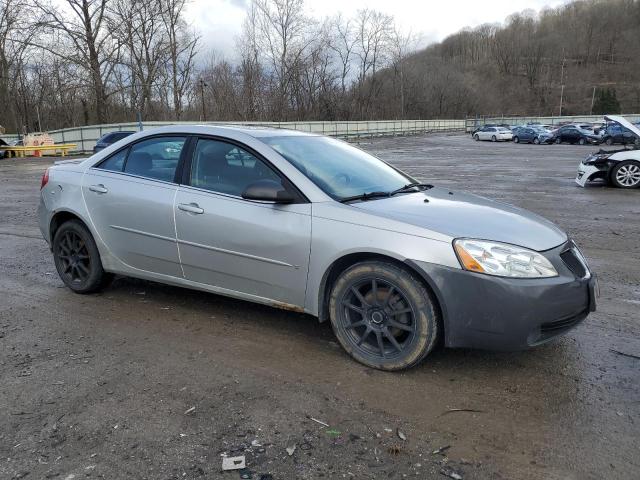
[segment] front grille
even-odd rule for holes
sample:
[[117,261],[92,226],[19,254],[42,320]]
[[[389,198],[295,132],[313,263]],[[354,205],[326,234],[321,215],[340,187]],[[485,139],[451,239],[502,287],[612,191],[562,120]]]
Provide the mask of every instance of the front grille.
[[559,254],[563,261],[568,268],[579,278],[583,278],[587,275],[588,271],[586,266],[576,251],[576,247],[572,245],[571,247]]

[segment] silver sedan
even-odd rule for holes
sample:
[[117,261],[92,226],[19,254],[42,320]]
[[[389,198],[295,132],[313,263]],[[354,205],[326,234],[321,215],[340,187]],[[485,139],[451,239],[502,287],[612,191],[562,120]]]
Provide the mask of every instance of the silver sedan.
[[59,277],[73,292],[90,293],[104,287],[114,273],[216,293],[317,316],[322,321],[329,320],[340,343],[350,355],[367,366],[396,371],[417,364],[437,345],[499,349],[519,349],[543,343],[575,326],[595,308],[596,282],[577,246],[557,226],[527,211],[476,196],[424,184],[350,144],[327,137],[275,129],[197,126],[169,126],[135,134],[82,161],[59,162],[43,174],[39,212],[40,229],[51,247]]

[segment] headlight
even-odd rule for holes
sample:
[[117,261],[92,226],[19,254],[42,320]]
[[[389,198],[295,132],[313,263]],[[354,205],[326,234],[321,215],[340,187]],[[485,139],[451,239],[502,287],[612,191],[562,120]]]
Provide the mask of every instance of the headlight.
[[613,154],[609,153],[605,153],[603,154],[594,154],[586,158],[583,162],[586,165],[592,165],[606,160]]
[[548,259],[536,252],[519,246],[482,240],[466,239],[456,239],[453,245],[462,266],[465,270],[497,276],[519,278],[544,278],[558,276],[558,273]]

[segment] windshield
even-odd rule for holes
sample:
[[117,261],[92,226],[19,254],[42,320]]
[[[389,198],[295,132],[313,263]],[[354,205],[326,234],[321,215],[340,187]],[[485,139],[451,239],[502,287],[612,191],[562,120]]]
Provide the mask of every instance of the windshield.
[[412,178],[398,171],[389,165],[373,156],[345,142],[325,137],[299,136],[275,136],[261,139],[291,163],[328,195],[337,200],[372,192],[390,192],[400,188],[409,183],[416,182]]

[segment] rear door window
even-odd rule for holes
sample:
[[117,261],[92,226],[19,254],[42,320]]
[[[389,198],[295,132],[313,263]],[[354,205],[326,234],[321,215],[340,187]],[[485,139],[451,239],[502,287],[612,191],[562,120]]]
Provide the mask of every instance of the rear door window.
[[159,137],[153,138],[139,142],[131,146],[124,165],[124,172],[142,177],[170,182],[173,182],[175,174],[184,145],[186,141],[186,137],[175,137]]
[[125,149],[118,152],[114,154],[99,164],[97,168],[110,171],[122,172],[124,165],[125,160],[129,149]]

